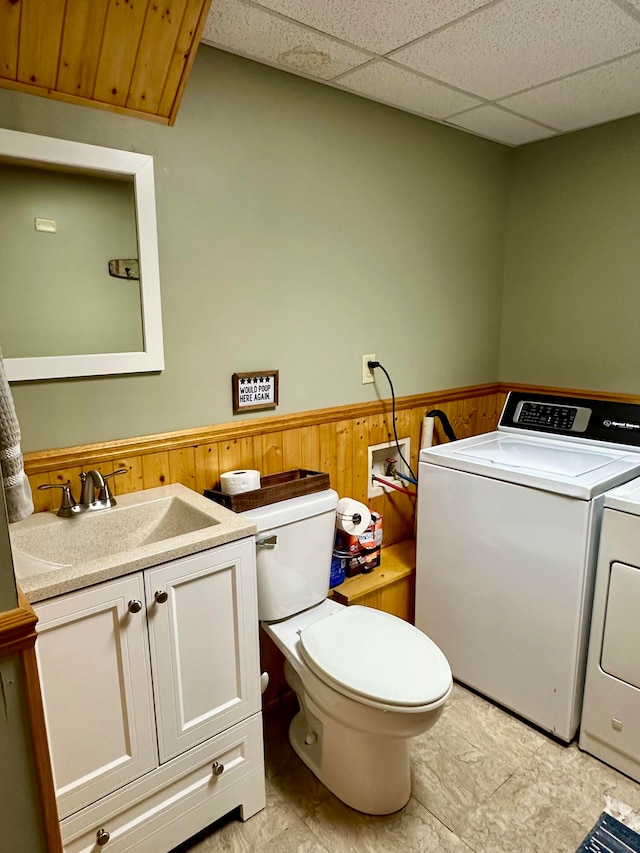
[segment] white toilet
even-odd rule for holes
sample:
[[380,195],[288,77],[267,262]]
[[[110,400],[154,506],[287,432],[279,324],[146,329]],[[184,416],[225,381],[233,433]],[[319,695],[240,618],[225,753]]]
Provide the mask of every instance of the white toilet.
[[285,656],[285,676],[299,699],[300,710],[291,723],[288,737],[297,754],[327,788],[350,807],[369,814],[389,814],[403,807],[410,799],[411,787],[408,739],[426,731],[437,721],[452,690],[452,674],[444,654],[426,635],[400,618],[363,606],[346,607],[327,599],[338,496],[332,489],[241,513],[258,525],[257,550],[258,613],[262,626]]

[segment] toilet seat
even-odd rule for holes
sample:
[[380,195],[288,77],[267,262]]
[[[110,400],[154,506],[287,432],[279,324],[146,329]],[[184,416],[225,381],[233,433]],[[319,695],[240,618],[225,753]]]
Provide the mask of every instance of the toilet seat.
[[452,674],[445,656],[433,641],[418,629],[401,619],[385,612],[357,605],[342,609],[332,615],[301,628],[299,632],[300,649],[305,662],[319,678],[341,694],[367,705],[385,710],[423,711],[428,706],[441,703],[450,693],[452,682]]

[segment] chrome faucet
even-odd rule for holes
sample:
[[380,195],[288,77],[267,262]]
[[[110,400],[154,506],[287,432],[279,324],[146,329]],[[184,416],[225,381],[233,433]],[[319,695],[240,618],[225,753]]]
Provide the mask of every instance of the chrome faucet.
[[108,480],[115,475],[127,473],[127,468],[121,468],[109,474],[103,475],[95,469],[80,473],[82,487],[80,503],[76,503],[71,492],[70,484],[42,484],[37,488],[42,489],[61,488],[63,492],[62,503],[57,514],[62,517],[68,517],[88,511],[100,510],[115,506],[116,501],[110,490]]
[[80,505],[92,510],[96,503],[96,490],[98,490],[98,495],[102,495],[105,484],[102,474],[98,471],[93,469],[86,472],[81,472],[79,476],[81,480],[82,486],[80,501]]

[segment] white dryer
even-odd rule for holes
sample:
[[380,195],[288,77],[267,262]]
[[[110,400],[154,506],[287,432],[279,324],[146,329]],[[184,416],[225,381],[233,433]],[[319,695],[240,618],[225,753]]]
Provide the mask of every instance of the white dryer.
[[640,406],[558,396],[511,393],[507,399],[497,431],[422,450],[419,464],[416,593],[416,625],[432,638],[448,658],[455,678],[567,742],[574,737],[580,720],[596,557],[605,492],[640,475]]
[[591,631],[579,745],[584,750],[640,781],[640,479],[612,490],[605,497],[601,536],[597,566]]

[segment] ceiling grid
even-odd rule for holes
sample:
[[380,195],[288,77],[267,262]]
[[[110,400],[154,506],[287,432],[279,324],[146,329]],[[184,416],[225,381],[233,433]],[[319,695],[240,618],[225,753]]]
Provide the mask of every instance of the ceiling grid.
[[640,0],[433,0],[427,4],[422,0],[325,0],[214,0],[203,33],[202,42],[281,69],[512,146],[587,127],[640,112]]

